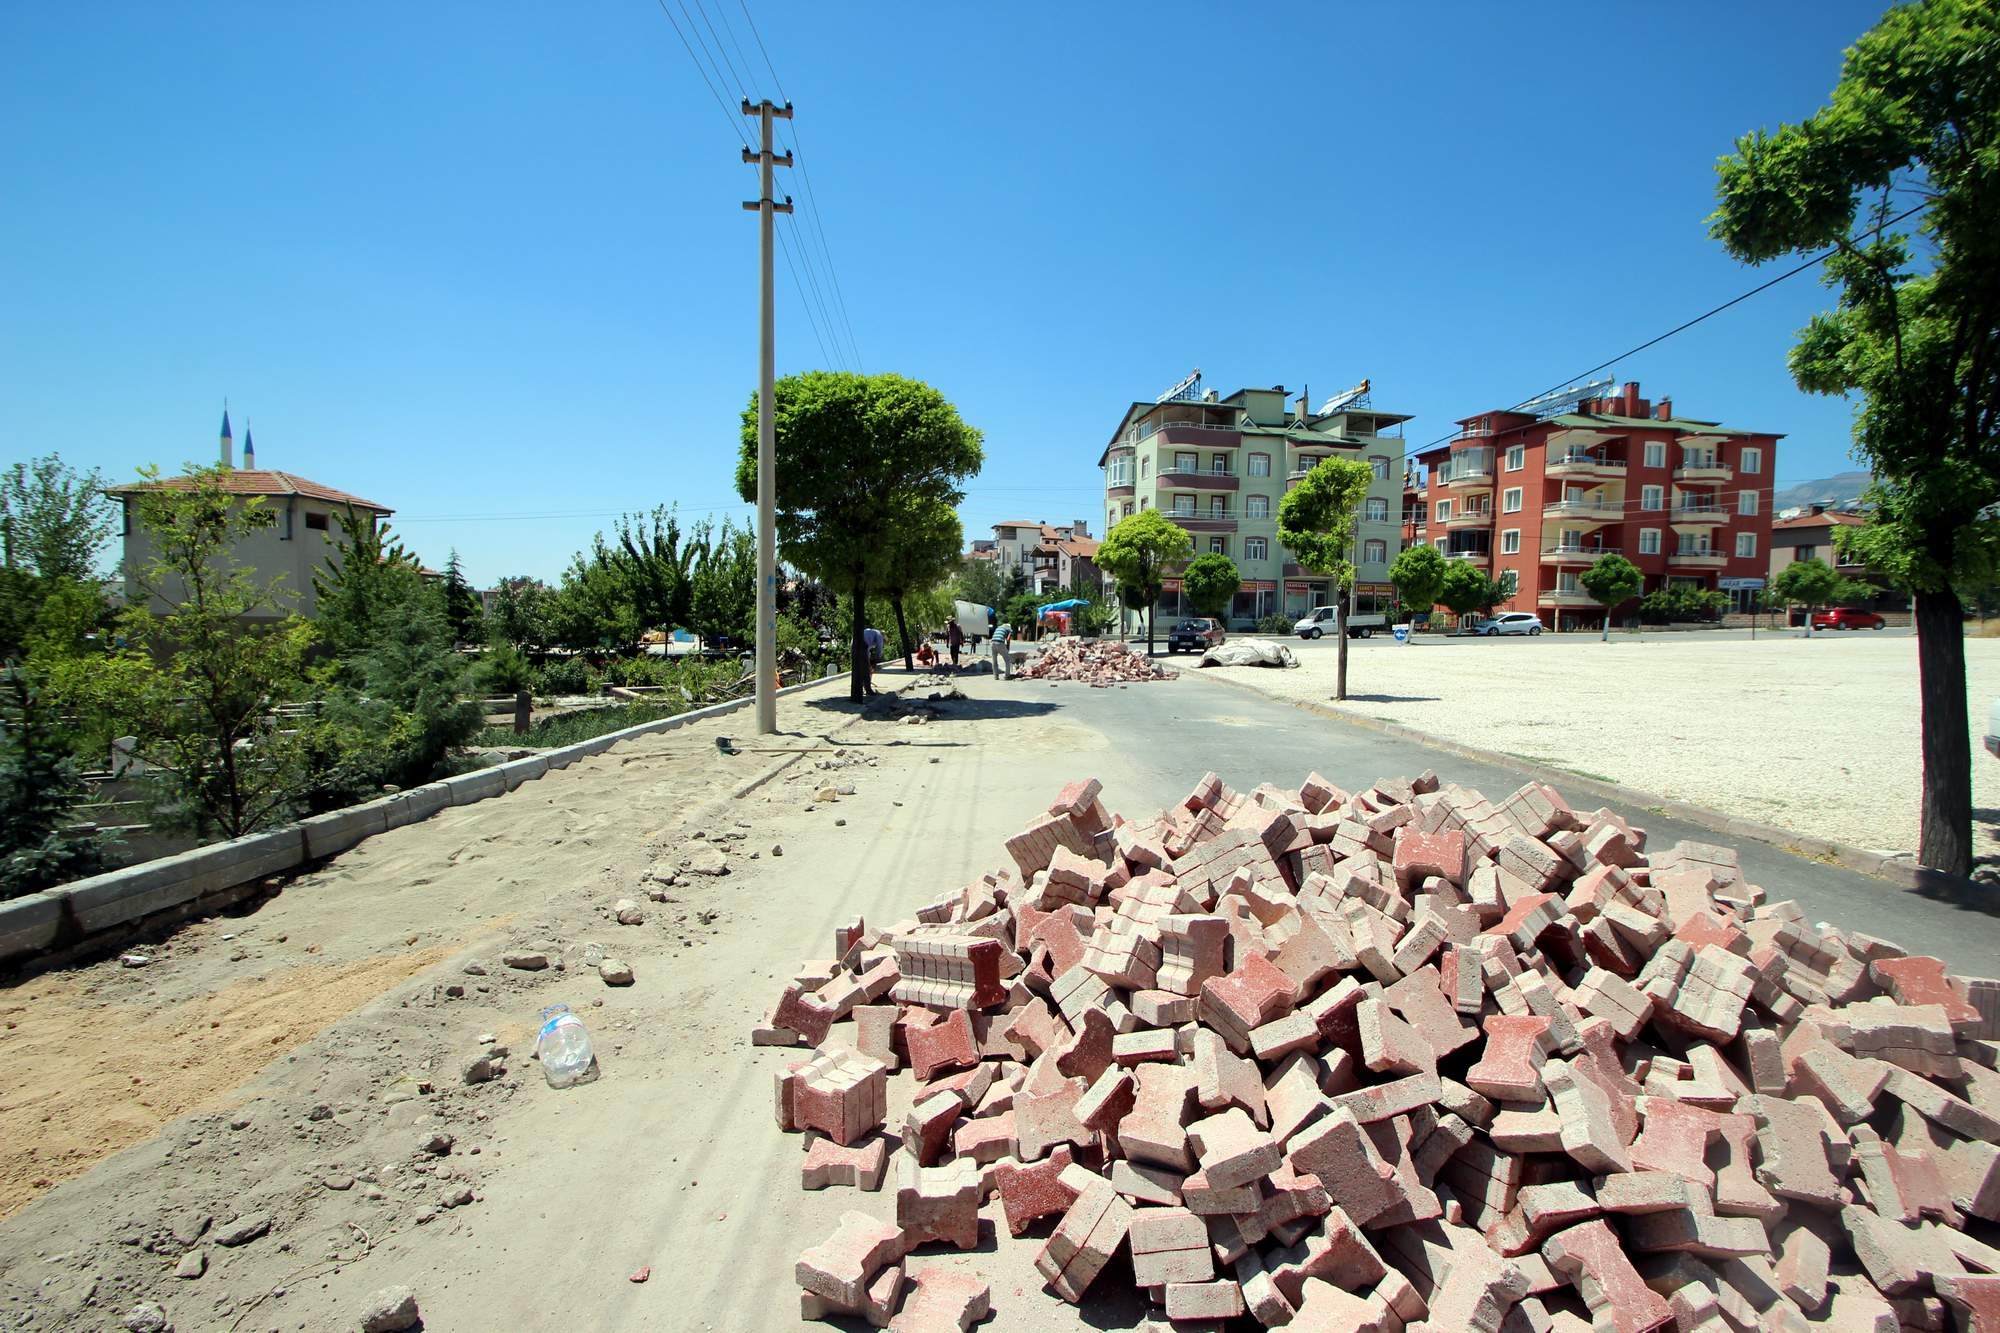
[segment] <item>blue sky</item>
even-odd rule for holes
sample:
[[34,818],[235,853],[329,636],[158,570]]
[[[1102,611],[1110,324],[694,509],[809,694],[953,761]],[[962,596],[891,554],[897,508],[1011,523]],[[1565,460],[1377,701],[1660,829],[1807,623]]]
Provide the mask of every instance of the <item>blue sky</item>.
[[[1410,412],[1413,444],[1449,431],[1451,419],[1536,393],[1759,282],[1705,236],[1715,161],[1739,132],[1809,115],[1836,82],[1842,49],[1880,16],[1878,4],[944,5],[750,0],[796,122],[861,365],[929,380],[986,433],[987,462],[962,511],[974,536],[1001,519],[1102,520],[1097,455],[1125,406],[1202,367],[1210,387],[1308,383],[1315,400],[1368,376],[1377,406]],[[683,513],[747,515],[731,484],[738,414],[756,375],[754,180],[734,135],[655,0],[588,0],[576,4],[12,5],[0,10],[0,182],[0,463],[51,451],[114,475],[211,456],[222,401],[256,429],[260,466],[285,469],[393,506],[403,536],[433,564],[455,545],[477,583],[519,571],[549,577],[619,511],[678,501]],[[1804,275],[1614,369],[1685,413],[1783,433],[1781,483],[1849,469],[1847,406],[1797,393],[1783,366],[1792,334],[1830,295]],[[779,372],[828,364],[781,258]],[[664,0],[675,16],[724,22],[772,95],[738,0]]]

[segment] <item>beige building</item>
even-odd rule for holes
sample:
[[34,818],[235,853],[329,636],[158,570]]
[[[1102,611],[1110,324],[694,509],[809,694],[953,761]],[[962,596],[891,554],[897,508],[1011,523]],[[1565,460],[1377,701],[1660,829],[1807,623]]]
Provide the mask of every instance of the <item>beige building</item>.
[[[1400,427],[1409,415],[1372,409],[1366,381],[1312,412],[1305,394],[1288,403],[1285,387],[1240,390],[1226,397],[1201,391],[1198,372],[1165,398],[1130,405],[1101,455],[1107,528],[1147,508],[1159,509],[1192,536],[1196,554],[1220,552],[1236,563],[1243,582],[1226,620],[1241,627],[1269,614],[1299,615],[1336,597],[1331,581],[1303,570],[1277,542],[1277,510],[1280,497],[1320,462],[1335,456],[1366,462],[1374,474],[1356,534],[1356,601],[1365,612],[1390,595],[1388,569],[1400,546],[1404,445]],[[1178,580],[1170,578],[1158,609],[1164,618],[1185,614]]]
[[[243,467],[236,469],[230,423],[225,411],[220,440],[224,490],[247,500],[259,496],[276,521],[247,535],[234,552],[237,563],[254,571],[260,581],[291,594],[290,608],[309,618],[317,611],[313,574],[338,556],[342,534],[339,517],[350,507],[373,523],[393,512],[390,508],[286,472],[256,469],[254,443],[246,428]],[[140,597],[131,573],[154,559],[152,544],[134,512],[134,497],[150,489],[187,487],[186,479],[172,478],[111,488],[110,494],[123,506],[123,573],[128,603]],[[149,604],[156,613],[168,610],[167,604],[156,595]]]

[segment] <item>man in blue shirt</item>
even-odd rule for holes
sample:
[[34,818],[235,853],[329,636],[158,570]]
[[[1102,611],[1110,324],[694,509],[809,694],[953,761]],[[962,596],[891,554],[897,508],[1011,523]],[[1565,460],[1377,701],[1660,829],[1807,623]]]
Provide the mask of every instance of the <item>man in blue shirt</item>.
[[995,627],[991,647],[996,678],[1006,678],[1008,674],[1008,650],[1012,627],[1003,621]]
[[868,626],[864,631],[864,639],[868,660],[868,680],[864,691],[868,696],[877,693],[872,684],[873,673],[883,660],[886,638],[882,630]]

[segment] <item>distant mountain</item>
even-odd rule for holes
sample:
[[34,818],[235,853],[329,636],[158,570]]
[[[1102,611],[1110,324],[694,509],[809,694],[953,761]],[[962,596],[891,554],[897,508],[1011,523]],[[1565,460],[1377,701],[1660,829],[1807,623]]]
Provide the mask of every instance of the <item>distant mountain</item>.
[[1870,472],[1842,472],[1829,478],[1797,483],[1775,490],[1772,503],[1774,511],[1817,504],[1834,507],[1858,498],[1871,479]]

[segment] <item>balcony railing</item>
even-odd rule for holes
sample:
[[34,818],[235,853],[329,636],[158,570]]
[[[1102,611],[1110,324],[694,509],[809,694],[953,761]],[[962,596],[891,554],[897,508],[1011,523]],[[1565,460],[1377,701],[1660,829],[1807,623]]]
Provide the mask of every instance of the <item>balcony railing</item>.
[[1491,550],[1468,550],[1460,551],[1446,550],[1441,553],[1449,560],[1466,560],[1483,564],[1490,563],[1492,556]]
[[1557,607],[1593,607],[1599,605],[1589,593],[1580,588],[1558,588],[1546,590],[1538,594],[1537,604],[1542,606]]
[[1460,510],[1455,510],[1441,520],[1446,528],[1461,527],[1486,526],[1492,522],[1493,512],[1490,506]]
[[1607,498],[1593,499],[1569,499],[1551,502],[1544,505],[1543,513],[1546,518],[1569,519],[1599,519],[1612,522],[1623,516],[1623,505],[1621,501]]
[[1668,564],[1686,567],[1720,567],[1726,562],[1727,556],[1723,549],[1708,547],[1702,548],[1678,548],[1668,556]]
[[1237,509],[1228,507],[1222,508],[1183,509],[1176,507],[1166,511],[1168,517],[1177,522],[1189,519],[1211,518],[1220,519],[1234,519],[1241,516]]
[[1550,456],[1545,467],[1546,474],[1552,476],[1577,476],[1610,475],[1622,477],[1627,466],[1626,460],[1600,457],[1580,450]]
[[1673,507],[1671,523],[1718,523],[1727,521],[1730,512],[1720,505],[1700,505],[1684,504]]
[[1239,489],[1240,481],[1235,472],[1225,471],[1219,472],[1212,469],[1182,469],[1170,467],[1161,470],[1158,476],[1160,485],[1164,487],[1214,491],[1223,490],[1233,491]]
[[1733,468],[1719,457],[1705,456],[1682,457],[1673,470],[1672,477],[1676,480],[1729,480],[1733,475]]
[[1616,546],[1579,544],[1552,544],[1541,547],[1541,558],[1546,562],[1556,563],[1593,561],[1602,556],[1612,554],[1622,554],[1621,548]]

